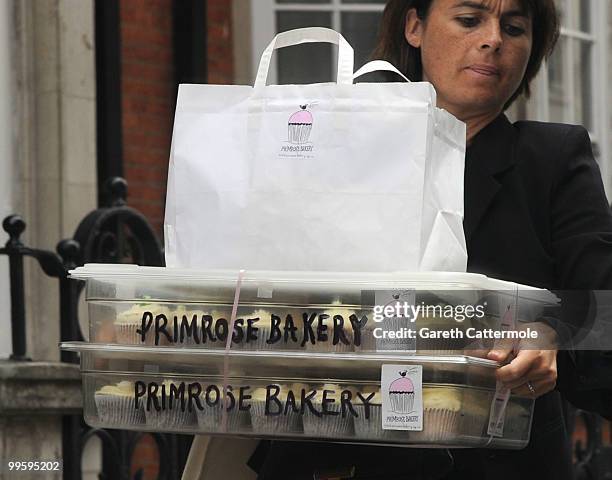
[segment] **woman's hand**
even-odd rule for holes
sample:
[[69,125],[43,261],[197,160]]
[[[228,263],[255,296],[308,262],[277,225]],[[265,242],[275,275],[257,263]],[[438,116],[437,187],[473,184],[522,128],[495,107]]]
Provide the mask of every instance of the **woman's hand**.
[[[507,364],[497,370],[497,379],[516,394],[536,398],[553,390],[556,386],[557,372],[556,349],[538,349],[535,345],[521,342],[516,350],[504,344],[488,352],[487,358],[503,363],[509,360],[515,351],[517,355]],[[542,323],[538,323],[536,329],[539,333],[538,345],[553,345],[556,338],[556,332],[550,327]],[[534,323],[530,327],[534,330]]]

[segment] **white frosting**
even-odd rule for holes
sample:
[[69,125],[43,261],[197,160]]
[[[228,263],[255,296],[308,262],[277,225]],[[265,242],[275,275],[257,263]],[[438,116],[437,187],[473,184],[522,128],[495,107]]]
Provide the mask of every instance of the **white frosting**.
[[96,392],[97,394],[101,394],[121,396],[130,396],[134,395],[134,386],[132,382],[126,381],[122,381],[117,384],[113,385],[106,385]]
[[196,315],[198,323],[202,318],[202,316],[208,314],[202,310],[197,309],[197,306],[195,305],[187,307],[183,305],[179,305],[176,309],[169,312],[168,320],[171,324],[176,315],[179,326],[180,325],[184,316],[187,316],[188,321],[191,321],[194,315]]
[[269,331],[271,328],[271,312],[267,310],[260,309],[253,312],[243,316],[246,326],[247,322],[247,319],[252,319],[258,318],[260,319],[256,322],[252,325],[260,330],[257,332],[258,338],[261,338],[261,330]]
[[313,404],[314,403],[322,404],[323,400],[323,396],[324,390],[328,390],[326,397],[327,401],[333,399],[335,403],[339,403],[341,394],[346,388],[336,384],[324,384],[324,385],[316,387],[316,393],[312,400]]
[[455,411],[460,411],[462,404],[460,393],[456,389],[446,388],[429,388],[425,387],[423,390],[423,405],[425,410],[430,409],[445,409]]
[[150,303],[148,304],[136,304],[127,310],[119,313],[117,313],[115,324],[140,325],[142,321],[143,314],[148,311],[152,313],[154,317],[159,314],[163,314],[170,320],[170,311],[166,305],[160,304]]
[[[280,387],[280,391],[277,398],[278,398],[282,401],[286,401],[287,396],[290,389],[295,396],[296,400],[300,398],[301,392],[301,388],[300,384],[294,384],[289,386],[285,385],[277,384],[270,384]],[[250,394],[252,400],[257,401],[265,402],[267,395],[267,387],[261,387],[256,389]],[[271,393],[276,391],[275,390],[271,390]]]

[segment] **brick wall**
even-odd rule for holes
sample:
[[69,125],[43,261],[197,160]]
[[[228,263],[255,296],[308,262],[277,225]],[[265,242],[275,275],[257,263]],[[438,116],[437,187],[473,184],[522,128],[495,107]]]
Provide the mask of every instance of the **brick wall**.
[[134,478],[139,471],[142,471],[142,475],[141,480],[154,480],[158,479],[160,470],[160,452],[154,437],[150,434],[143,434],[140,438],[135,447],[132,455],[130,469],[130,478]]
[[172,0],[122,0],[120,5],[122,125],[123,143],[123,171],[129,186],[129,205],[143,212],[158,233],[162,232],[168,160],[175,102],[172,32]]
[[208,82],[212,84],[232,84],[234,80],[233,63],[232,22],[232,0],[207,0],[207,9],[208,73]]
[[[168,161],[176,96],[176,87],[174,77],[172,0],[122,0],[120,4],[122,122],[123,164],[124,175],[129,185],[129,205],[141,211],[149,219],[158,235],[162,236]],[[233,66],[231,24],[231,0],[208,0],[207,5],[207,21],[208,63],[209,83],[233,84]]]

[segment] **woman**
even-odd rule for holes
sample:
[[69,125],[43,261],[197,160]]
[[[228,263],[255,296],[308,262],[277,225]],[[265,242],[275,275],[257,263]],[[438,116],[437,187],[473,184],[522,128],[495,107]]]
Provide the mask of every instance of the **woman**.
[[[386,6],[376,58],[389,60],[411,79],[430,81],[437,91],[437,104],[467,124],[464,227],[468,248],[468,271],[551,289],[612,288],[612,220],[587,132],[581,127],[531,122],[510,123],[502,112],[522,93],[529,94],[529,86],[545,58],[552,50],[558,35],[557,13],[552,0],[390,0]],[[498,378],[516,393],[537,396],[531,440],[525,450],[477,450],[443,451],[273,442],[259,475],[259,479],[324,477],[336,467],[338,479],[354,471],[354,478],[392,478],[503,479],[507,478],[572,479],[572,465],[559,394],[555,389],[557,378],[557,351],[545,350],[523,350],[513,359],[508,351],[499,350],[488,353],[489,359],[511,362],[498,370]],[[564,352],[558,355],[567,364]]]

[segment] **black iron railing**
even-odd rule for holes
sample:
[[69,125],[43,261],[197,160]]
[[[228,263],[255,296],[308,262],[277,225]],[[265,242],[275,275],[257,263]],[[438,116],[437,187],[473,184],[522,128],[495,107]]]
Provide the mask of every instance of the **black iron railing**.
[[[27,227],[25,222],[19,215],[11,215],[5,218],[2,225],[9,237],[0,254],[9,257],[9,267],[11,302],[12,360],[30,361],[27,348],[24,269],[23,258],[30,257],[35,258],[45,274],[59,280],[60,310],[60,341],[84,340],[78,316],[79,300],[84,283],[69,279],[69,270],[85,263],[136,263],[142,265],[163,266],[163,251],[155,233],[143,215],[126,205],[127,183],[123,178],[113,178],[106,183],[107,205],[95,210],[86,216],[78,226],[73,238],[60,241],[55,252],[31,248],[24,244],[21,237]],[[78,480],[82,478],[82,455],[85,445],[94,437],[100,438],[102,446],[102,465],[101,480],[127,480],[131,478],[132,457],[138,443],[142,439],[143,433],[109,429],[91,428],[85,424],[81,415],[63,416],[63,476],[65,480]],[[159,479],[179,479],[185,463],[193,436],[151,433],[158,448]],[[62,352],[61,357],[62,362],[78,362],[77,353]],[[132,478],[143,478],[143,471],[137,471]]]

